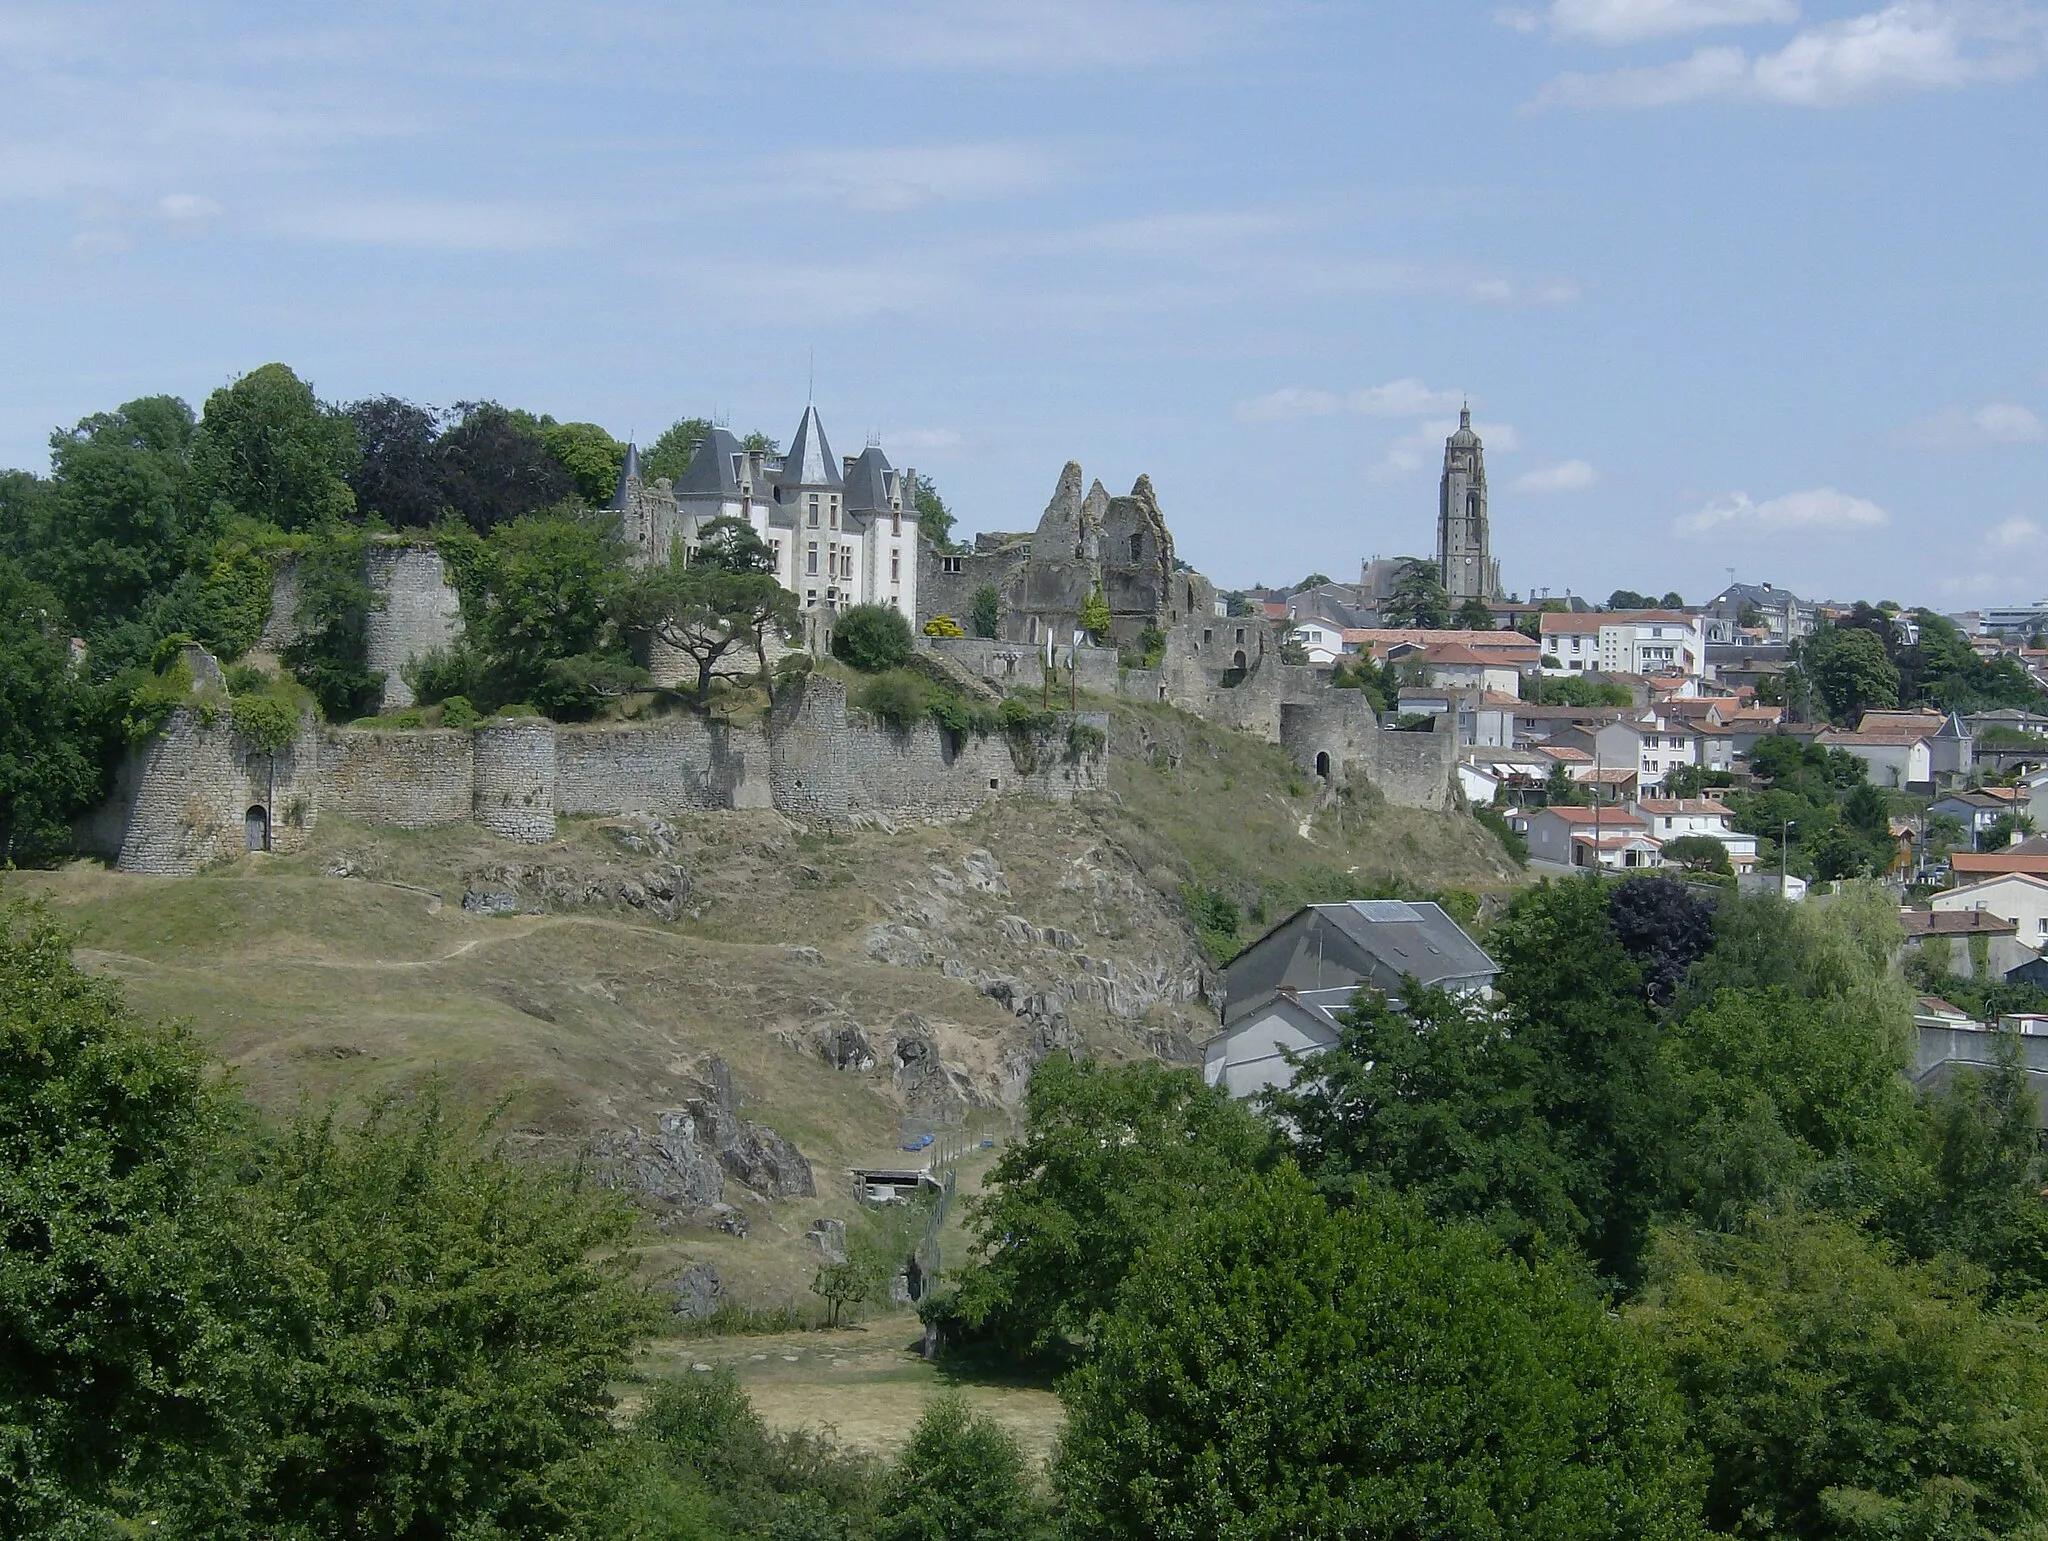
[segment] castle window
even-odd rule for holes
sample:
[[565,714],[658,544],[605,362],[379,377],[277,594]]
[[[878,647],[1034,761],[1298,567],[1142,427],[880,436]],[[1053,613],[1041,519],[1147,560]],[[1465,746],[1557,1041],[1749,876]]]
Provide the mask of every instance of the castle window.
[[900,511],[896,511],[892,516],[892,536],[900,537],[902,532],[902,523]]
[[1243,644],[1245,637],[1245,631],[1243,627],[1236,628],[1235,635],[1235,640],[1237,644]]
[[964,573],[964,558],[957,556],[946,556],[941,558],[941,570],[943,574],[958,575]]
[[1133,561],[1141,560],[1143,555],[1143,534],[1133,534],[1130,539],[1130,554]]
[[808,497],[807,508],[807,524],[814,529],[819,526],[819,499],[817,495],[813,494]]
[[892,583],[900,582],[900,556],[892,551],[890,574]]
[[819,572],[818,550],[816,543],[810,543],[807,554],[807,575],[816,576]]

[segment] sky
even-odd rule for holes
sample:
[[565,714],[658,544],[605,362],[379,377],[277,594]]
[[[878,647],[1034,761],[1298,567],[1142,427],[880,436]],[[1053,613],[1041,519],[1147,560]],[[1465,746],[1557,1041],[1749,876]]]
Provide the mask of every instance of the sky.
[[681,415],[789,438],[810,394],[839,453],[870,440],[931,478],[969,530],[1031,528],[1070,458],[1116,494],[1150,474],[1182,556],[1226,587],[1356,575],[1362,558],[1431,551],[1443,438],[1467,399],[1486,444],[1494,550],[1512,592],[1717,591],[1732,575],[1821,597],[1887,599],[1950,610],[2048,593],[2048,0],[1562,0],[1505,6],[1446,0],[812,0],[271,4],[0,1],[0,464],[44,470],[51,431],[143,393],[205,394],[257,365],[282,359],[334,402],[390,392],[432,406],[489,398],[648,441]]

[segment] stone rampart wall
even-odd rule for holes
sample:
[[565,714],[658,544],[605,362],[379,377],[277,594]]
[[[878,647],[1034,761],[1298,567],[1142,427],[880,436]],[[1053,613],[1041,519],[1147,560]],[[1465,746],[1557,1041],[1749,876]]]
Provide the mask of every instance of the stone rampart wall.
[[414,705],[414,693],[402,674],[406,664],[432,651],[449,647],[461,633],[460,603],[448,581],[444,562],[437,549],[421,545],[378,543],[371,546],[365,557],[365,578],[374,598],[366,626],[367,667],[384,674],[382,705],[386,709]]
[[556,809],[566,815],[587,815],[773,806],[768,774],[770,751],[766,734],[692,717],[678,717],[644,725],[562,727],[556,731]]
[[[1027,644],[979,637],[941,638],[919,636],[917,645],[949,658],[976,675],[1006,690],[1036,688],[1041,686],[1043,646],[1035,648]],[[1116,649],[1090,646],[1074,651],[1081,690],[1111,696],[1119,692],[1119,663]],[[1063,644],[1057,647],[1059,690],[1067,689],[1067,647]]]
[[328,731],[322,743],[322,808],[369,823],[401,828],[423,828],[467,821],[472,817],[474,800],[474,755],[471,733],[462,730],[392,731],[336,729]]
[[[849,814],[939,820],[962,818],[1001,798],[1022,796],[1043,802],[1070,803],[1081,793],[1106,787],[1106,760],[1099,743],[1077,743],[1064,723],[1051,731],[1027,734],[953,733],[926,719],[903,731],[857,712],[849,719],[847,735]],[[1081,713],[1077,723],[1106,742],[1109,721],[1107,713]]]

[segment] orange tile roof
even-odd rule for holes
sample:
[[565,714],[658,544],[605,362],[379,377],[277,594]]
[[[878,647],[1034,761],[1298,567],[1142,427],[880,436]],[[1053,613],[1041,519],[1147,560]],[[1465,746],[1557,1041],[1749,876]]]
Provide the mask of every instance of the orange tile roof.
[[1993,852],[1957,852],[1950,859],[1953,870],[1958,874],[1967,873],[2000,874],[2017,873],[2048,875],[2048,853],[2019,853],[2009,850]]
[[1614,808],[1575,807],[1569,806],[1550,806],[1540,810],[1531,810],[1531,816],[1538,812],[1553,814],[1570,824],[1592,826],[1596,821],[1604,829],[1634,829],[1647,834],[1647,826],[1633,816]]

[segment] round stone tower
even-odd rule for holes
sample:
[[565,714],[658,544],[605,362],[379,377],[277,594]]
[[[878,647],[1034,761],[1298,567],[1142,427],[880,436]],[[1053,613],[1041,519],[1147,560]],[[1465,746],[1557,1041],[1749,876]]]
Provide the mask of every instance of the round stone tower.
[[474,732],[474,815],[477,822],[495,833],[522,843],[539,844],[552,840],[556,832],[556,751],[554,723],[540,717],[488,722]]

